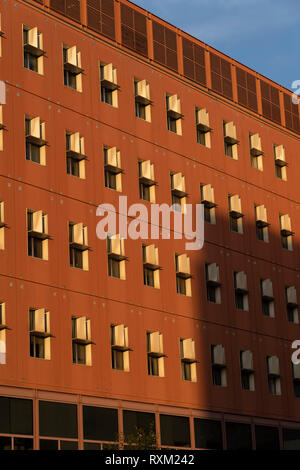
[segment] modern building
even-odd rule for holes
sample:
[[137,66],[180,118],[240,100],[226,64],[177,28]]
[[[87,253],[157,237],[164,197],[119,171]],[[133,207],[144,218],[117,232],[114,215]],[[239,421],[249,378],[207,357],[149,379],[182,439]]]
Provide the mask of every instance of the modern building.
[[[232,449],[300,448],[300,369],[291,362],[292,342],[300,338],[298,303],[300,296],[300,212],[299,171],[300,137],[299,104],[293,104],[291,92],[126,0],[1,0],[0,73],[2,96],[0,119],[0,449],[100,449],[124,443],[137,426],[156,433],[161,448]],[[181,212],[186,204],[204,203],[205,242],[202,250],[185,250],[185,239],[126,239],[116,236],[101,241],[96,234],[98,204],[107,202],[118,208],[119,196],[127,195],[129,204],[177,203]]]

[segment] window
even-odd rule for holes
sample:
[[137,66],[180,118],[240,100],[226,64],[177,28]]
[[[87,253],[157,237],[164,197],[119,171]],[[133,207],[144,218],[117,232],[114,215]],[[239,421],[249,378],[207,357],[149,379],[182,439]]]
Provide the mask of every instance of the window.
[[185,177],[181,174],[183,173],[170,173],[171,183],[171,193],[172,205],[176,206],[175,207],[175,210],[181,212],[185,212],[185,207],[187,194],[185,190]]
[[77,410],[77,405],[55,402],[39,401],[39,430],[40,436],[51,437],[57,437],[73,439],[77,439],[78,435]]
[[112,368],[118,370],[129,371],[129,353],[130,349],[128,345],[128,328],[123,325],[111,325],[111,344],[112,364]]
[[233,422],[226,422],[226,430],[227,446],[227,450],[252,450],[252,444],[251,425],[249,424]]
[[39,117],[32,118],[25,116],[25,136],[26,156],[26,160],[28,160],[42,165],[46,165],[46,148],[47,142],[45,139],[45,122],[42,122]]
[[211,146],[211,129],[209,123],[209,116],[208,112],[204,109],[195,108],[196,116],[196,125],[197,139],[197,143],[198,143],[208,148],[212,147]]
[[280,448],[279,436],[279,432],[278,428],[274,427],[268,426],[255,425],[255,434],[256,446],[256,450],[279,450]]
[[73,364],[92,365],[92,354],[91,347],[92,343],[91,336],[91,327],[90,320],[85,317],[72,317],[72,360]]
[[198,449],[203,449],[220,450],[223,448],[222,429],[220,421],[208,420],[206,419],[194,418],[195,440],[195,447]]
[[182,135],[182,119],[183,115],[181,113],[181,105],[180,100],[177,95],[166,95],[167,120],[167,126],[168,130],[179,135]]
[[113,64],[106,64],[100,63],[100,75],[101,97],[101,101],[114,107],[118,107],[118,89],[119,87],[117,83],[117,71]]
[[84,439],[96,441],[116,441],[118,434],[118,410],[111,408],[106,408],[90,406],[83,406],[83,429]]
[[157,332],[147,332],[146,339],[147,337],[147,349],[148,371],[148,375],[163,377],[165,376],[164,367],[164,359],[165,355],[163,352],[163,337],[161,333]]
[[274,144],[273,148],[274,152],[275,168],[275,175],[280,179],[286,181],[287,179],[287,171],[286,173],[287,164],[285,158],[285,149],[283,145],[276,145]]
[[294,234],[291,229],[291,222],[290,218],[288,214],[284,214],[286,215],[279,215],[280,227],[281,244],[282,248],[292,251],[293,249],[293,243],[292,238]]
[[64,45],[63,47],[64,79],[64,85],[79,92],[82,92],[82,76],[83,70],[81,67],[81,52],[77,51],[76,46],[69,47]]
[[204,218],[205,222],[213,224],[216,224],[216,216],[215,209],[217,205],[215,204],[214,195],[214,188],[209,184],[200,184],[201,202],[204,206]]
[[105,187],[121,192],[122,190],[122,173],[120,151],[118,151],[116,147],[108,148],[110,147],[104,147],[104,161],[105,183]]
[[30,357],[51,360],[50,340],[51,336],[50,331],[50,313],[43,308],[39,309],[29,308],[29,320],[30,342]]
[[24,399],[4,397],[0,397],[0,414],[1,418],[0,427],[0,433],[5,434],[33,435],[33,404],[32,400],[28,399]]
[[80,136],[79,132],[73,133],[66,131],[66,158],[67,174],[81,178],[85,180],[85,162],[86,158],[85,154],[84,137]]
[[211,345],[211,357],[212,377],[212,381],[213,385],[227,387],[227,376],[225,356],[225,348],[221,345]]
[[279,360],[277,356],[267,356],[267,367],[268,387],[269,393],[273,395],[281,395],[280,371],[279,368]]
[[300,398],[300,364],[293,364],[292,362],[292,375],[293,381],[294,395],[296,398]]
[[287,310],[287,318],[289,322],[297,324],[299,323],[298,303],[297,302],[297,292],[295,287],[293,286],[286,286],[285,289],[286,306]]
[[146,121],[151,122],[151,110],[150,89],[150,85],[144,80],[139,80],[135,79],[134,82],[135,104],[135,116]]
[[144,285],[156,288],[160,288],[160,282],[159,271],[160,269],[158,257],[158,248],[154,245],[142,245],[143,263],[143,273]]
[[6,320],[5,303],[1,302],[0,303],[0,365],[6,364],[6,329],[8,328],[6,322]]
[[190,427],[189,418],[187,417],[160,414],[160,420],[161,442],[162,446],[185,447],[191,447],[190,436]]
[[44,260],[48,260],[48,241],[50,237],[48,233],[48,216],[40,210],[38,211],[27,210],[27,223],[28,245],[28,256],[39,258]]
[[88,251],[89,250],[88,241],[87,227],[82,224],[84,223],[77,223],[69,222],[69,248],[70,262],[70,266],[88,271],[89,270]]
[[250,156],[251,162],[251,166],[261,171],[263,171],[263,153],[261,143],[261,139],[259,135],[260,134],[253,134],[249,133]]
[[139,188],[140,198],[144,200],[148,201],[155,204],[155,187],[156,183],[154,177],[154,164],[149,160],[145,161],[138,161],[139,171]]
[[191,339],[180,339],[180,346],[181,368],[181,376],[182,380],[186,381],[195,382],[197,381],[196,367],[195,350],[195,342]]
[[300,450],[300,430],[298,429],[289,429],[283,428],[283,446],[284,450]]
[[247,350],[245,351],[240,351],[240,359],[241,381],[241,385],[243,390],[251,391],[255,391],[255,384],[253,366],[253,355],[251,351]]
[[4,201],[0,201],[0,250],[4,250],[5,248],[5,227],[7,226],[5,222],[4,213]]
[[221,283],[220,284],[219,266],[215,263],[206,263],[205,265],[206,281],[207,295],[207,299],[209,302],[216,303],[221,303],[221,287],[220,289]]
[[190,258],[185,254],[175,254],[175,258],[176,280],[176,289],[177,293],[182,295],[191,296],[191,283],[190,262]]
[[149,413],[127,410],[123,410],[123,423],[125,439],[125,443],[128,438],[132,440],[136,436],[139,440],[138,433],[142,431],[145,435],[144,439],[146,440],[145,445],[151,447],[156,444],[154,437],[155,437],[155,417],[154,413]]
[[122,280],[126,279],[126,275],[125,266],[126,260],[124,244],[124,240],[118,235],[112,236],[107,238],[108,267],[108,275],[112,277],[122,279]]
[[241,200],[239,196],[237,195],[228,195],[229,214],[230,220],[230,230],[234,232],[242,234],[243,232],[243,220],[242,222],[243,215],[241,205]]
[[43,49],[43,35],[38,31],[37,27],[31,28],[26,27],[28,26],[23,26],[23,45],[24,63],[24,67],[30,70],[40,74],[44,74],[43,65],[43,57],[45,53]]
[[232,159],[237,160],[238,158],[238,145],[239,141],[237,139],[236,127],[234,123],[233,122],[229,122],[223,121],[224,148],[225,154],[225,155]]
[[269,279],[265,279],[260,281],[261,294],[262,304],[262,311],[264,316],[271,317],[275,317],[274,301],[273,290],[272,281]]
[[235,299],[235,305],[237,309],[247,311],[249,310],[248,298],[247,277],[246,273],[242,271],[243,272],[234,272],[234,277]]
[[256,231],[256,235],[257,239],[264,242],[268,242],[269,240],[269,232],[268,228],[269,224],[267,218],[267,211],[264,205],[255,205],[255,209]]

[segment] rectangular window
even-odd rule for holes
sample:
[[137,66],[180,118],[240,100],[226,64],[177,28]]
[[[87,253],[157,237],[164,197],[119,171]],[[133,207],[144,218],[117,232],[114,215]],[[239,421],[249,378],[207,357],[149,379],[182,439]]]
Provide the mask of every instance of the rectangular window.
[[82,92],[82,76],[83,70],[81,67],[81,53],[77,50],[76,46],[71,47],[63,46],[63,53],[64,81],[64,85],[68,87],[77,91]]
[[150,87],[146,80],[139,80],[135,79],[134,82],[135,106],[135,116],[146,121],[151,122],[151,108],[150,91]]
[[101,97],[101,101],[114,107],[118,107],[118,89],[119,87],[117,83],[117,71],[113,64],[108,64],[100,63],[100,79]]
[[251,164],[252,167],[257,169],[261,171],[263,171],[263,156],[264,152],[262,150],[261,139],[259,135],[260,134],[255,134],[249,133],[250,158]]
[[73,364],[92,365],[91,350],[92,341],[91,338],[91,331],[90,320],[85,317],[72,317],[72,356]]
[[179,135],[182,135],[182,119],[183,115],[181,113],[181,104],[180,100],[177,95],[166,95],[167,122],[167,126],[168,130]]
[[208,420],[206,419],[194,418],[195,440],[195,447],[198,449],[202,449],[221,450],[223,447],[222,430],[220,421]]
[[112,368],[118,370],[129,371],[129,353],[130,349],[128,343],[128,328],[123,325],[111,325],[111,346],[112,364]]
[[251,425],[249,424],[230,422],[226,422],[226,427],[227,449],[230,450],[252,450],[252,442]]
[[50,345],[50,314],[44,309],[37,309],[29,308],[29,316],[30,356],[34,358],[46,359],[49,360],[51,359]]
[[43,49],[43,35],[38,31],[37,27],[31,28],[26,27],[28,26],[23,26],[23,46],[24,68],[33,71],[39,74],[43,74],[43,57],[45,53]]
[[55,402],[39,401],[39,432],[41,436],[49,437],[72,438],[78,438],[77,410],[77,405],[73,404],[68,404]]
[[76,223],[70,222],[68,227],[69,229],[69,246],[70,266],[73,267],[85,270],[89,270],[88,251],[89,251],[87,231],[87,227],[80,223]]
[[84,137],[80,136],[79,132],[73,133],[66,131],[66,164],[67,174],[78,177],[84,179],[85,177],[85,161],[86,159],[84,147]]
[[190,264],[190,260],[188,256],[184,254],[181,255],[175,254],[175,258],[176,280],[176,289],[177,293],[182,295],[191,296],[191,281]]
[[125,251],[124,244],[124,239],[119,238],[119,235],[115,235],[114,237],[108,237],[107,240],[108,269],[108,275],[112,277],[122,279],[126,279],[125,265],[126,261]]
[[207,300],[210,302],[217,303],[221,303],[221,290],[220,285],[221,287],[219,272],[219,266],[215,263],[206,263],[205,266],[206,284],[207,296]]
[[83,406],[83,429],[84,439],[95,441],[109,441],[113,442],[118,440],[118,410],[111,408],[106,408],[90,406]]
[[191,447],[190,436],[189,417],[183,417],[168,415],[161,414],[160,417],[161,442],[162,446],[185,447]]
[[164,369],[164,363],[163,342],[163,337],[161,333],[157,332],[147,332],[146,336],[147,344],[147,353],[148,371],[148,375],[163,377],[165,376]]
[[27,210],[27,225],[28,247],[28,256],[39,258],[44,260],[48,260],[48,240],[50,237],[48,233],[48,216],[41,211],[37,211]]
[[121,160],[120,151],[118,151],[116,147],[103,147],[104,161],[105,185],[105,187],[121,192],[122,190],[122,173],[123,171],[121,167]]

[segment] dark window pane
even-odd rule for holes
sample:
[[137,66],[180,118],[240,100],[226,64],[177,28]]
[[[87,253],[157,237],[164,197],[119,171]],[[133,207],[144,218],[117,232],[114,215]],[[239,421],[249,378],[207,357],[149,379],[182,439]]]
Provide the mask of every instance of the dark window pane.
[[203,419],[196,418],[194,419],[195,437],[195,442],[196,448],[203,449],[222,449],[222,437],[221,422]]
[[33,450],[33,439],[25,438],[14,438],[14,450]]
[[256,450],[279,450],[280,446],[279,441],[279,435],[278,428],[274,427],[262,426],[255,425],[256,446]]
[[227,449],[230,450],[243,450],[252,449],[251,426],[243,423],[239,423],[227,422],[226,425]]
[[10,432],[16,434],[24,434],[33,435],[33,409],[31,400],[10,398],[9,400],[10,412]]
[[126,436],[130,435],[132,436],[136,434],[137,429],[143,429],[147,433],[155,433],[155,415],[152,413],[139,412],[133,411],[129,411],[125,410],[123,413],[124,432],[126,441]]
[[84,450],[100,450],[100,444],[91,442],[84,442]]
[[11,450],[11,438],[9,437],[0,437],[0,451],[5,450]]
[[60,449],[63,450],[78,450],[78,445],[77,441],[61,441],[60,444]]
[[54,440],[40,439],[40,450],[58,450],[58,441],[56,440]]
[[77,407],[75,404],[55,403],[40,401],[39,404],[39,417],[40,435],[44,436],[57,437],[77,438]]
[[298,429],[283,429],[283,442],[284,450],[300,450],[300,430]]
[[189,417],[182,417],[166,415],[160,415],[161,441],[161,445],[166,445],[178,447],[190,447],[190,440]]
[[83,406],[83,415],[84,437],[86,439],[97,440],[114,441],[118,441],[118,413],[116,409],[108,409],[104,408],[87,406]]

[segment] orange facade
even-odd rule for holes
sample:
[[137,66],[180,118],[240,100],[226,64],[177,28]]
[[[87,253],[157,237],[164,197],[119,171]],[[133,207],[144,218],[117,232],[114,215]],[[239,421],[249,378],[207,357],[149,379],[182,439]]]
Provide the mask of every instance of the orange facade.
[[[0,396],[33,400],[33,446],[39,449],[39,400],[77,404],[78,434],[74,439],[83,449],[82,406],[86,405],[118,409],[119,434],[123,432],[123,409],[154,413],[157,436],[161,436],[160,414],[189,417],[190,447],[195,448],[194,417],[220,421],[223,446],[229,448],[226,422],[251,423],[252,444],[255,448],[255,424],[279,428],[279,446],[285,446],[285,434],[281,430],[300,429],[300,400],[295,396],[290,344],[299,337],[299,323],[288,321],[285,288],[294,286],[300,299],[299,263],[300,245],[298,165],[297,156],[300,150],[299,107],[289,104],[291,93],[126,1],[95,3],[113,12],[115,39],[104,33],[106,20],[92,28],[87,26],[86,0],[81,1],[81,16],[62,14],[63,4],[68,11],[68,1],[53,8],[48,3],[0,0],[1,36],[0,79],[6,83],[6,104],[2,104],[3,122],[3,148],[0,152],[0,199],[4,204],[4,245],[0,252],[0,302],[5,305],[5,363],[0,364]],[[140,202],[138,160],[150,160],[154,166],[156,203],[171,203],[170,172],[184,175],[188,203],[201,203],[200,184],[210,184],[214,189],[216,224],[205,223],[205,242],[202,250],[185,252],[185,240],[155,240],[159,255],[160,287],[155,288],[144,285],[143,276],[142,240],[125,240],[126,280],[109,277],[106,242],[96,237],[97,204],[110,203],[118,207],[119,195],[128,195],[128,205]],[[47,310],[50,314],[50,357],[46,359],[30,356],[29,308]],[[48,214],[48,260],[28,255],[27,209]],[[24,116],[37,117],[45,123],[46,159],[44,166],[26,159]],[[72,360],[72,317],[86,317],[91,321],[91,364],[75,364]],[[70,267],[68,222],[84,224],[88,230],[88,270]],[[43,74],[24,67],[24,47],[22,34],[24,26],[37,29],[43,36]],[[66,131],[84,136],[85,179],[66,174]],[[110,325],[125,325],[128,329],[129,371],[112,369]],[[75,46],[81,54],[82,91],[64,85],[62,45]],[[160,332],[163,336],[164,376],[150,376],[147,367],[146,332]],[[105,187],[103,147],[116,147],[121,154],[122,192]],[[112,64],[117,71],[118,107],[111,106],[100,99],[99,63]],[[197,381],[182,380],[179,338],[193,338],[195,347]],[[191,274],[191,297],[176,293],[175,253],[187,253],[190,258]],[[151,122],[135,117],[134,79],[148,81],[151,97]],[[123,4],[145,17],[144,43],[137,33],[143,20],[137,16],[130,48],[122,40],[121,8]],[[227,386],[214,385],[212,379],[211,345],[223,345],[226,356]],[[203,48],[204,65],[195,68],[195,80],[185,74],[184,38]],[[166,95],[177,95],[181,104],[182,136],[167,129]],[[221,303],[207,302],[205,263],[218,263]],[[241,385],[240,351],[252,350],[255,390],[244,390]],[[211,148],[197,143],[195,108],[204,109],[209,113]],[[249,307],[247,311],[236,309],[233,272],[246,272]],[[243,214],[243,233],[234,233],[229,226],[228,195],[239,195]],[[223,121],[235,123],[238,159],[230,158],[224,154]],[[173,40],[164,46],[170,64],[162,64],[163,45],[153,39],[153,20],[175,33],[176,51]],[[280,394],[269,393],[266,359],[269,355],[279,358]],[[248,133],[259,134],[263,152],[263,171],[251,166]],[[272,279],[274,316],[263,316],[260,283],[264,279]],[[257,240],[255,205],[264,205],[267,210],[269,241]],[[288,213],[291,223],[292,251],[282,247],[279,217]],[[255,90],[243,104],[238,68],[254,76]],[[286,180],[276,177],[273,145],[285,147]],[[96,18],[97,7],[87,7],[91,18]],[[3,432],[0,436],[23,435],[19,431]],[[163,446],[176,447],[169,439],[161,440]],[[230,76],[226,65],[218,64],[217,57],[229,64]],[[292,439],[299,445],[299,435]]]

